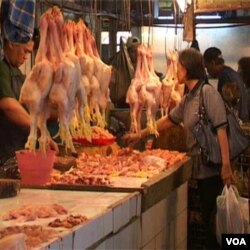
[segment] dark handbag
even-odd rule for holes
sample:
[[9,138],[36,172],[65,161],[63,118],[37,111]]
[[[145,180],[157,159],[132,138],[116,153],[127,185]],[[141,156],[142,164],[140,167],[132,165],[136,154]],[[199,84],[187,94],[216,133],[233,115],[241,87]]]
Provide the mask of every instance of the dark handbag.
[[[200,90],[199,109],[199,120],[194,127],[192,131],[194,136],[199,144],[200,148],[202,163],[208,166],[220,166],[222,163],[221,153],[216,130],[207,116],[206,113],[204,104],[202,91],[203,85],[202,85]],[[225,103],[228,125],[227,130],[228,140],[229,142],[230,160],[233,160],[241,154],[245,150],[246,150],[249,145],[249,139],[244,133],[240,126],[238,121],[234,114]]]
[[121,38],[120,41],[120,51],[115,54],[109,61],[109,64],[113,66],[113,68],[111,80],[109,86],[110,94],[110,98],[116,108],[128,108],[129,106],[126,102],[126,97],[128,89],[130,85],[131,81],[134,76],[134,69],[132,64],[126,47]]

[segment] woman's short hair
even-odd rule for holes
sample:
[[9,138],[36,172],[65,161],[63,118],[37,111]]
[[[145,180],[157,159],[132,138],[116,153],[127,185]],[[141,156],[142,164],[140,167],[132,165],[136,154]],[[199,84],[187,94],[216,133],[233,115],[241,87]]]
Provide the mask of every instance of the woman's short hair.
[[224,59],[223,59],[221,50],[215,47],[211,47],[207,49],[206,49],[203,56],[204,57],[205,63],[211,64],[209,63],[215,63],[217,65],[224,64]]
[[188,80],[193,79],[204,79],[205,77],[205,70],[203,58],[202,54],[197,50],[193,48],[187,48],[189,49],[185,49],[179,52],[179,61],[182,65],[187,71],[187,78]]
[[250,57],[241,57],[238,62],[239,72],[242,77],[243,80],[247,87],[250,88]]

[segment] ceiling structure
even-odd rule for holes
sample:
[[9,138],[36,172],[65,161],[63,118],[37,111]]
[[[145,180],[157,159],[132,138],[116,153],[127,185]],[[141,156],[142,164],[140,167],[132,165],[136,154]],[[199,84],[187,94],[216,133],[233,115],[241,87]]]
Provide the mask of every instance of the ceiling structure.
[[[182,23],[183,12],[181,12],[177,2],[185,2],[185,0],[66,0],[37,0],[44,6],[57,5],[72,15],[85,17],[91,15],[91,16],[100,17],[105,20],[113,19],[118,21],[122,28],[129,28],[132,26],[152,26]],[[193,0],[195,19],[195,24],[204,23],[233,23],[250,24],[250,0]]]
[[[201,26],[207,28],[218,25],[219,28],[231,26],[235,26],[250,25],[250,0],[36,0],[37,6],[37,21],[36,26],[37,34],[39,34],[39,17],[46,9],[55,5],[62,9],[64,16],[68,19],[76,20],[80,18],[84,19],[93,33],[99,50],[103,58],[114,54],[117,50],[117,32],[122,31],[126,31],[131,32],[134,27],[137,33],[142,26],[157,27],[155,26],[174,27],[176,32],[178,28],[183,28],[183,41],[192,41],[196,36],[196,30]],[[101,36],[103,32],[107,32],[109,37],[109,45],[102,45]],[[192,4],[184,11],[180,8],[182,3],[186,4],[188,2]],[[103,50],[108,55],[103,55]],[[190,6],[192,7],[192,11],[190,11]],[[101,48],[105,46],[105,50]]]

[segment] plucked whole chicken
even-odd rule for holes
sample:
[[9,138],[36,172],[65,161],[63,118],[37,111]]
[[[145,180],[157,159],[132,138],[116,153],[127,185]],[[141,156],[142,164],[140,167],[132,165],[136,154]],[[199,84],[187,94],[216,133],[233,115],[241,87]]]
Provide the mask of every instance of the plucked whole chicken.
[[130,131],[134,133],[140,133],[141,127],[142,129],[141,120],[142,113],[145,109],[147,119],[147,123],[146,125],[150,133],[156,136],[159,134],[157,130],[156,121],[157,112],[160,108],[162,116],[168,114],[170,109],[178,104],[180,101],[184,91],[183,84],[179,84],[177,78],[177,51],[169,51],[167,63],[167,72],[165,77],[161,82],[156,74],[154,69],[152,51],[151,46],[138,45],[137,52],[137,63],[135,76],[132,80],[127,93],[126,101],[130,106],[130,112],[131,122]]
[[20,102],[26,105],[29,111],[31,118],[31,124],[30,133],[25,148],[35,152],[38,135],[36,130],[40,128],[39,146],[43,152],[46,152],[46,146],[50,137],[46,124],[49,117],[51,109],[56,110],[59,124],[59,130],[58,135],[66,148],[74,152],[73,137],[84,136],[87,140],[91,141],[92,125],[96,125],[103,128],[105,127],[105,117],[107,102],[109,98],[109,84],[111,77],[112,67],[105,64],[101,59],[97,50],[95,39],[85,24],[83,20],[79,20],[76,24],[74,21],[65,21],[61,11],[58,7],[54,6],[46,11],[40,18],[40,41],[34,64],[22,87],[20,97]]

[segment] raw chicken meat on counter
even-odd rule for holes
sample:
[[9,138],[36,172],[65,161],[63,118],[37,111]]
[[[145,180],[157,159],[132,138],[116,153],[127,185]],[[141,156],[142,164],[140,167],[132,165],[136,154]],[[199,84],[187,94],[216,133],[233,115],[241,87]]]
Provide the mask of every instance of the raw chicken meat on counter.
[[[17,245],[13,244],[13,248],[10,249],[25,249],[30,250],[35,248],[38,249],[43,243],[55,238],[58,237],[58,233],[56,230],[49,228],[45,228],[44,226],[36,225],[26,225],[22,226],[11,226],[4,229],[0,231],[0,245],[3,246],[5,240],[18,240],[16,236],[20,236],[19,241]],[[24,235],[24,240],[25,238],[25,243],[21,244],[21,240]],[[5,249],[4,247],[0,249]],[[18,246],[18,248],[15,247]]]
[[4,220],[16,220],[24,222],[25,221],[32,221],[38,218],[45,218],[54,217],[58,215],[61,215],[69,213],[68,212],[64,207],[58,204],[47,205],[45,204],[43,205],[26,205],[19,208],[10,210],[10,211],[2,216],[3,221]]
[[97,154],[93,155],[89,155],[83,152],[77,160],[77,166],[64,173],[56,171],[52,172],[52,184],[66,184],[72,185],[76,184],[83,185],[97,185],[108,186],[112,185],[110,177],[120,176],[149,178],[176,165],[184,159],[186,154],[175,151],[162,150],[158,149],[154,150],[147,150],[143,152],[132,150],[126,148],[121,150],[116,154],[105,156]]

